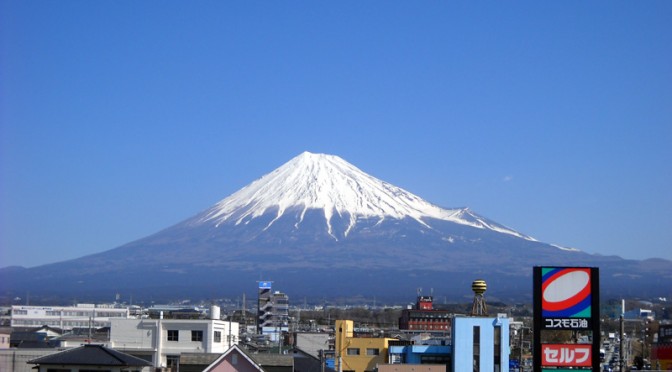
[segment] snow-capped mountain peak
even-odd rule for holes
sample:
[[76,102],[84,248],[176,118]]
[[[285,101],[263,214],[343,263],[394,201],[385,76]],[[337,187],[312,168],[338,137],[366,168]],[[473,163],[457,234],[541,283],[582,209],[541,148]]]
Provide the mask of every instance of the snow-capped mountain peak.
[[316,209],[323,211],[328,232],[333,236],[331,222],[332,216],[337,215],[349,218],[349,223],[345,235],[356,225],[358,218],[398,219],[411,218],[430,229],[427,219],[437,219],[450,221],[479,228],[484,228],[529,239],[530,238],[503,226],[492,223],[464,208],[456,209],[446,209],[438,207],[407,191],[371,176],[337,156],[304,152],[273,171],[265,175],[219,202],[205,214],[201,222],[210,221],[219,224],[233,221],[237,224],[259,217],[272,211],[276,217],[265,227],[268,228],[288,210],[298,208],[301,212],[295,226],[300,225],[307,211]]

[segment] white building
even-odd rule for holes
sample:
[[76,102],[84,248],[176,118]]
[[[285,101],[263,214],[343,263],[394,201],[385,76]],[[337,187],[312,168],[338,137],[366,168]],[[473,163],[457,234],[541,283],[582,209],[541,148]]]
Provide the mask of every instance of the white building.
[[118,308],[113,305],[79,304],[73,307],[53,306],[26,306],[14,305],[11,309],[11,327],[37,327],[45,325],[65,330],[69,330],[73,328],[88,328],[86,327],[98,328],[110,326],[110,319],[125,319],[129,318],[129,310],[126,308]]
[[239,323],[215,319],[113,319],[111,323],[110,348],[142,358],[153,363],[154,367],[177,367],[181,353],[223,353],[239,341]]

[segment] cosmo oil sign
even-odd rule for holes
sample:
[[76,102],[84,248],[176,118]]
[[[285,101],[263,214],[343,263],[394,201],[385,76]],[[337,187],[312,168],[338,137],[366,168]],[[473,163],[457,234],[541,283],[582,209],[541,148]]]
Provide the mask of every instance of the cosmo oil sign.
[[541,314],[544,321],[543,327],[549,329],[589,329],[592,319],[592,305],[593,295],[592,291],[591,268],[541,268]]
[[[576,367],[599,368],[600,325],[599,320],[599,273],[598,268],[585,267],[534,267],[533,275],[534,301],[535,371],[542,371],[544,367]],[[553,332],[568,331],[576,331],[589,336],[592,344],[574,344],[569,341],[565,344],[543,344],[546,339],[553,339]],[[549,337],[541,338],[542,331]]]

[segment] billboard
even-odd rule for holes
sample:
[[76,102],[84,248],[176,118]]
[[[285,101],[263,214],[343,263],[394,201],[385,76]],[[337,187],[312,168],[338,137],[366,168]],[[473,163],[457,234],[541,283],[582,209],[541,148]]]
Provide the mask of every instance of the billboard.
[[592,363],[591,353],[592,349],[590,344],[542,344],[542,366],[549,366],[576,367],[591,367]]
[[[541,316],[543,320],[543,327],[550,329],[589,329],[593,319],[592,312],[592,306],[593,294],[591,268],[540,267],[540,294]],[[599,320],[599,315],[594,319]]]
[[[600,324],[599,319],[599,269],[592,267],[565,267],[549,266],[549,267],[533,267],[534,323],[534,371],[539,372],[544,367],[562,367],[599,369]],[[554,343],[542,344],[541,332],[567,331],[581,331],[589,335],[593,343],[587,344],[580,344],[570,343],[564,344]]]

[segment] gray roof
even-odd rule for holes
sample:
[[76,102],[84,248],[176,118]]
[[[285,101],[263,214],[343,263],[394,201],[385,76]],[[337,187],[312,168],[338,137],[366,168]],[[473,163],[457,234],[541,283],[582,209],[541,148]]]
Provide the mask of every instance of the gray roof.
[[251,353],[247,353],[247,355],[263,368],[265,366],[293,366],[293,356],[285,354],[272,354],[256,353],[258,354]]
[[222,355],[222,353],[181,353],[180,358],[180,364],[203,365],[210,365]]
[[48,365],[85,365],[108,366],[152,366],[148,361],[99,345],[91,344],[38,358],[28,361],[29,364]]

